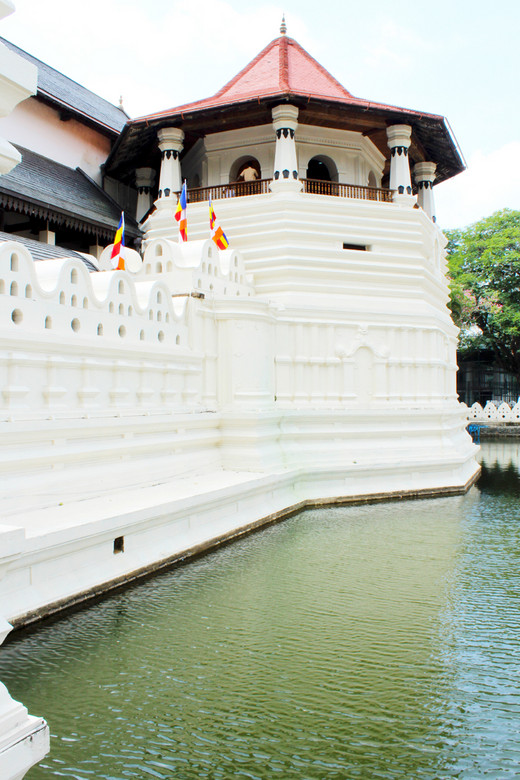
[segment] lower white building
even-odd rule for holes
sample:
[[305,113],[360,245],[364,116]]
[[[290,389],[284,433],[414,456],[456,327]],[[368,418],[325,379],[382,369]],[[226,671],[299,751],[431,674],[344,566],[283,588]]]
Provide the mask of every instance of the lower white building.
[[[29,715],[25,705],[13,700],[5,686],[0,681],[0,777],[4,780],[21,780],[30,768],[44,757],[49,750],[49,729],[43,718]],[[36,91],[36,69],[31,65],[23,61],[0,43],[0,116],[8,116],[15,106],[26,99]],[[21,160],[18,150],[4,138],[0,137],[0,175],[8,174]],[[13,628],[5,619],[3,610],[0,606],[0,646]],[[4,557],[10,553],[9,540],[5,548],[1,540],[0,545],[0,581],[5,573]],[[0,0],[0,20],[11,13],[15,8],[10,0]],[[0,525],[0,537],[5,526]]]

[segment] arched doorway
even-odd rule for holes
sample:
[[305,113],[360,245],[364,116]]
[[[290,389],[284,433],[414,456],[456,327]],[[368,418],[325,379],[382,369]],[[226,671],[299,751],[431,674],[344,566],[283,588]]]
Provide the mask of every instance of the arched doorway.
[[330,170],[329,172],[328,168],[325,163],[317,158],[312,158],[309,162],[307,169],[306,176],[309,179],[321,181],[331,181]]
[[237,182],[250,182],[255,181],[261,178],[261,170],[259,161],[255,158],[251,156],[242,157],[235,161],[231,167],[229,179],[230,183]]
[[237,196],[259,194],[262,186],[261,180],[261,169],[259,161],[255,158],[251,156],[243,156],[235,161],[231,167],[229,180],[233,187],[233,194]]
[[307,179],[318,181],[331,182],[338,182],[338,175],[337,168],[334,162],[331,158],[321,155],[311,158],[308,163],[306,175]]

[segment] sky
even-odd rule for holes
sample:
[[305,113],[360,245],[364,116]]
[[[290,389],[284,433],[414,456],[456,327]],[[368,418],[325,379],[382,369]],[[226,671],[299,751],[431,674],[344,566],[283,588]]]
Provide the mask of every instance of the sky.
[[478,0],[323,0],[283,0],[283,4],[257,0],[14,0],[16,12],[0,22],[0,35],[117,105],[121,95],[126,113],[135,117],[213,95],[279,34],[281,18],[285,11],[288,32],[354,96],[446,116],[468,167],[464,173],[434,188],[440,228],[461,228],[502,208],[520,209],[520,101],[517,96],[520,71],[520,0],[498,0],[494,4]]

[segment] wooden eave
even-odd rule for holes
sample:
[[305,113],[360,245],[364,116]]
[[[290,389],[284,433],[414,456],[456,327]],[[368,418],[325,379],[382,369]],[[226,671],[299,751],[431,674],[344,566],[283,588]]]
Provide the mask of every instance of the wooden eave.
[[[59,209],[37,199],[24,197],[18,193],[5,190],[0,192],[0,208],[30,217],[37,218],[47,221],[53,226],[68,227],[83,233],[95,235],[108,242],[114,239],[114,227],[95,219],[87,219],[65,209]],[[137,238],[142,233],[131,226],[125,226],[125,233],[132,238]]]
[[360,132],[371,140],[385,158],[390,158],[385,128],[394,124],[408,124],[412,126],[412,144],[410,148],[410,165],[426,160],[437,163],[436,183],[449,179],[464,170],[465,166],[457,146],[443,117],[354,99],[350,102],[291,93],[263,96],[234,103],[191,109],[189,105],[160,115],[140,118],[127,123],[107,160],[105,174],[132,183],[136,168],[147,166],[159,168],[160,158],[157,143],[157,132],[161,127],[176,126],[182,128],[185,134],[184,155],[198,139],[213,133],[272,123],[271,108],[282,103],[290,103],[299,107],[299,123],[309,125]]
[[54,96],[42,90],[38,89],[35,97],[40,101],[48,106],[58,112],[59,116],[62,121],[73,119],[107,137],[113,142],[119,135],[118,131],[112,127],[92,117],[87,113],[81,111],[67,103],[58,99]]

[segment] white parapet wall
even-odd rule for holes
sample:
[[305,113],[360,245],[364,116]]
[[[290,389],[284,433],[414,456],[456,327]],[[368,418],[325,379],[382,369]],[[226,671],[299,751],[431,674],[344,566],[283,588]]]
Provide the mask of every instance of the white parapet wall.
[[[238,236],[231,249],[221,253],[203,234],[208,204],[192,209],[192,240],[179,246],[171,214],[169,230],[163,212],[149,220],[143,264],[131,271],[89,273],[78,260],[34,262],[27,251],[14,242],[0,246],[0,313],[3,321],[0,360],[0,418],[3,528],[0,532],[0,610],[17,626],[162,565],[186,557],[305,505],[369,497],[426,495],[464,491],[478,473],[474,446],[465,430],[467,410],[456,401],[455,329],[446,309],[447,291],[443,276],[443,236],[420,210],[334,198],[322,215],[327,231],[320,240],[308,228],[309,213],[323,207],[316,196],[277,193],[225,203]],[[365,250],[342,249],[351,241],[367,244]],[[267,234],[267,204],[276,212]]]
[[[0,777],[4,780],[22,780],[30,768],[39,761],[48,753],[50,740],[49,729],[43,718],[29,715],[27,709],[20,703],[12,699],[4,685],[0,682]],[[0,616],[0,646],[13,628]],[[2,539],[2,529],[0,525],[0,539]]]
[[485,422],[520,423],[520,401],[515,404],[510,405],[504,402],[499,402],[495,403],[488,401],[483,408],[477,401],[470,407],[468,413],[468,419],[480,422]]
[[[49,728],[42,718],[31,716],[22,704],[13,700],[4,685],[0,681],[0,777],[4,780],[22,780],[30,768],[42,759],[49,752]],[[9,50],[4,44],[0,44],[0,117],[4,117],[10,113],[17,104],[36,92],[37,84],[37,68]],[[5,573],[4,562],[18,545],[19,537],[25,533],[22,529],[15,529],[13,535],[0,524],[0,583]],[[22,159],[17,149],[4,138],[0,136],[0,174],[6,174]],[[3,609],[3,603],[0,607],[0,646],[13,627],[3,617],[11,611]],[[0,20],[14,11],[14,4],[9,0],[0,0]]]

